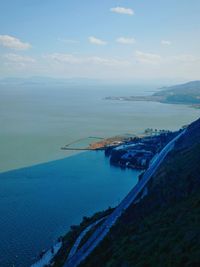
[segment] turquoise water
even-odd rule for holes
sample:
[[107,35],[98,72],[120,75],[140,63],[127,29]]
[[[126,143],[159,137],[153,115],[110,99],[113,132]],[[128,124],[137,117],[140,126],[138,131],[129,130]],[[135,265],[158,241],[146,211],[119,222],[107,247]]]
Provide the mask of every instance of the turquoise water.
[[61,151],[60,147],[72,141],[90,136],[98,136],[106,137],[119,134],[128,133],[137,133],[143,131],[146,127],[175,129],[194,120],[200,116],[200,110],[195,110],[185,106],[181,106],[147,102],[136,102],[106,101],[102,98],[112,95],[116,96],[150,94],[157,86],[90,86],[86,87],[74,86],[52,86],[46,87],[25,85],[20,87],[8,86],[4,87],[0,87],[0,172],[18,168],[65,157],[72,154],[72,152]]
[[83,216],[87,216],[91,215],[95,212],[118,204],[136,182],[138,173],[137,171],[123,170],[111,167],[103,152],[87,152],[78,155],[28,168],[21,169],[0,174],[0,233],[0,267],[28,267],[34,260],[34,256],[37,256],[43,249],[48,248],[55,242],[58,237],[66,232],[71,224],[79,224]]
[[[0,234],[0,267],[27,267],[34,261],[34,257],[43,249],[49,248],[57,238],[68,230],[70,225],[80,222],[82,216],[90,215],[99,210],[105,209],[109,206],[114,206],[123,198],[137,181],[138,172],[128,170],[124,171],[110,166],[107,160],[101,152],[83,153],[71,156],[73,152],[61,151],[60,147],[81,138],[86,138],[90,136],[106,137],[126,133],[133,134],[143,132],[145,128],[170,129],[174,130],[197,119],[200,115],[200,111],[181,105],[173,105],[145,102],[104,101],[105,96],[117,96],[149,94],[156,88],[152,86],[88,86],[87,88],[75,86],[66,87],[60,86],[25,86],[18,87],[0,87],[0,173]],[[22,167],[49,161],[51,162],[27,168]],[[15,171],[3,172],[15,169]]]

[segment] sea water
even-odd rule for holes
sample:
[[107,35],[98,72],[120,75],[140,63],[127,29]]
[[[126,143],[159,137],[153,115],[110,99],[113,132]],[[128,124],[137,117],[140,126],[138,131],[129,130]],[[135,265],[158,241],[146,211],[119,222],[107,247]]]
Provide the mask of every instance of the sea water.
[[154,86],[129,85],[107,86],[91,86],[57,86],[26,85],[18,86],[0,86],[0,172],[18,168],[65,157],[74,153],[71,151],[63,151],[59,149],[68,143],[90,136],[105,137],[127,133],[132,134],[144,131],[145,128],[176,129],[196,119],[200,114],[200,110],[196,110],[182,105],[174,105],[146,102],[113,101],[103,100],[107,96],[120,96],[139,95],[149,94],[158,87]]
[[[152,86],[91,86],[87,87],[75,86],[41,86],[25,85],[23,86],[6,86],[0,88],[0,173],[0,240],[0,267],[24,267],[29,266],[43,249],[47,249],[55,242],[58,237],[66,232],[72,224],[79,223],[82,217],[91,215],[95,212],[117,204],[124,197],[137,181],[138,172],[130,170],[122,170],[110,166],[108,160],[102,152],[89,152],[71,156],[74,152],[60,150],[60,147],[76,140],[90,136],[105,137],[127,133],[132,134],[141,133],[146,128],[169,129],[174,130],[197,119],[200,115],[200,111],[181,105],[174,105],[146,102],[104,101],[105,96],[118,96],[148,94],[156,88]],[[51,161],[49,163],[39,164],[39,163]],[[22,167],[40,164],[32,167]],[[14,170],[7,172],[3,171]]]
[[18,267],[24,267],[28,266],[35,261],[35,257],[44,249],[50,248],[56,241],[59,236],[67,232],[71,224],[79,224],[83,216],[89,216],[98,211],[117,205],[137,181],[138,172],[111,167],[103,152],[87,152],[84,153],[48,163],[0,174],[0,258],[0,267],[7,267],[13,266]]

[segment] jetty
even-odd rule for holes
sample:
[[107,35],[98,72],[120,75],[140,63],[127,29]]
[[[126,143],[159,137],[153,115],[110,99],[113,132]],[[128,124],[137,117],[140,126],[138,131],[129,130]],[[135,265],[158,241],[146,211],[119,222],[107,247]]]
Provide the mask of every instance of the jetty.
[[[62,147],[61,146],[61,150],[75,151],[101,151],[106,149],[111,146],[116,146],[124,143],[128,139],[123,136],[117,136],[109,138],[90,136],[88,137],[79,139],[71,142]],[[87,147],[84,143],[85,146],[83,146],[83,143],[89,141]],[[80,143],[79,147],[77,144],[79,144]],[[90,141],[93,140],[93,142]]]
[[61,150],[65,150],[76,151],[90,151],[101,150],[105,150],[105,147],[99,148],[88,148],[90,147],[86,148],[81,148],[67,147],[61,147]]
[[[89,151],[93,150],[91,151],[98,150],[104,150],[105,148],[104,146],[98,147],[93,147],[93,143],[94,144],[103,142],[101,141],[106,139],[104,137],[88,136],[90,137],[81,138],[71,142],[60,148],[62,149],[61,150],[79,151]],[[76,147],[75,145],[82,142],[90,140],[92,140],[92,139],[96,141],[94,142],[93,140],[92,145],[90,142],[87,147]]]

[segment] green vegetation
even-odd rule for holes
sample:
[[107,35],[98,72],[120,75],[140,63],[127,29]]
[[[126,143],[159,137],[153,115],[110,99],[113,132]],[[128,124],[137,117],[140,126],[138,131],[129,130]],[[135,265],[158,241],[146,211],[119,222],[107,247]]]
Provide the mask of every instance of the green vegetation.
[[[53,261],[53,265],[50,266],[57,267],[62,267],[65,262],[72,247],[75,241],[81,232],[87,227],[91,224],[104,217],[110,214],[113,210],[112,208],[108,208],[107,210],[95,213],[92,217],[83,217],[83,219],[80,225],[75,225],[71,226],[71,230],[64,236],[59,239],[62,240],[62,247],[54,258]],[[85,238],[89,238],[87,233]]]
[[153,95],[153,97],[160,97],[160,102],[175,104],[200,104],[200,81],[194,81],[188,83],[174,86],[163,88],[161,88],[161,90]]
[[197,194],[186,200],[181,202],[173,207],[157,212],[146,218],[138,224],[131,224],[122,228],[120,233],[117,238],[113,233],[104,241],[88,259],[85,263],[80,266],[85,267],[103,267],[120,267],[124,266],[145,267],[182,267],[186,266],[191,267],[200,267],[200,235],[199,231],[200,213],[200,191]]
[[147,96],[136,96],[116,97],[106,97],[106,100],[114,100],[133,101],[149,101],[165,103],[174,104],[182,104],[191,105],[191,107],[198,108],[200,107],[200,81],[193,81],[184,84],[173,86],[161,88],[159,91],[151,95]]
[[191,95],[196,96],[200,94],[200,81],[192,81],[190,82],[178,85],[166,87],[161,88],[160,91],[154,94],[154,95],[158,96],[169,95],[177,94],[175,95]]
[[186,103],[195,104],[200,104],[200,98],[199,98],[200,96],[184,95],[169,95],[171,96],[167,96],[163,101],[163,102],[170,103],[183,103],[184,105],[184,103],[188,104]]
[[[186,133],[176,143],[174,150],[170,153],[148,185],[148,193],[139,203],[131,205],[123,214],[107,236],[85,261],[80,264],[80,267],[184,267],[200,267],[200,261],[200,163],[200,119],[188,126]],[[99,213],[90,218],[84,218],[83,222],[78,226],[72,226],[71,230],[63,239],[63,246],[55,258],[56,262],[53,267],[61,267],[66,259],[67,255],[75,240],[82,230],[90,224],[106,215],[110,213],[111,209],[105,212]],[[94,229],[86,235],[82,243],[82,245],[87,239]]]
[[191,125],[186,135],[177,143],[174,151],[170,154],[149,185],[149,194],[139,203],[131,206],[120,219],[116,225],[112,228],[110,233],[81,266],[82,267],[180,267],[200,267],[200,233],[199,229],[200,217],[200,128],[200,120]]

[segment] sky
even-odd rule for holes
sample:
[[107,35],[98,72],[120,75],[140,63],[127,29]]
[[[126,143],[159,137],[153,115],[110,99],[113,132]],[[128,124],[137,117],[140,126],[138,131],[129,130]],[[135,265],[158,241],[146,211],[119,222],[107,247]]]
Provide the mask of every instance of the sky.
[[194,0],[102,0],[0,0],[1,13],[0,20],[0,78],[7,77],[19,77],[42,76],[69,78],[83,77],[87,78],[109,80],[174,80],[200,80],[200,0]]

